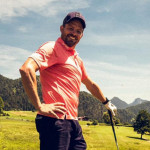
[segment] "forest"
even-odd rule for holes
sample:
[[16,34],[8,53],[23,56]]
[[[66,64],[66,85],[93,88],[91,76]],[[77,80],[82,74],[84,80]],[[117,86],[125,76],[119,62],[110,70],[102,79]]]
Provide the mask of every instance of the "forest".
[[[35,111],[34,107],[31,104],[23,88],[22,83],[20,78],[18,79],[13,80],[0,75],[0,97],[3,99],[4,103],[4,108],[2,108],[6,111],[12,110]],[[103,114],[107,111],[103,105],[94,97],[91,94],[84,91],[81,91],[79,95],[79,100],[80,102],[79,107],[78,116],[86,116],[86,118],[93,120],[98,120],[99,122],[103,122]],[[140,110],[147,110],[149,114],[150,112],[150,102],[148,101],[139,105],[128,107],[124,109],[118,109],[116,118],[117,117],[120,121],[122,123],[128,123],[133,124],[135,119],[137,115]],[[41,86],[39,80],[39,76],[37,76],[38,86],[38,91],[41,101],[42,99]],[[118,97],[118,102],[120,101]],[[112,102],[113,104],[113,99]]]

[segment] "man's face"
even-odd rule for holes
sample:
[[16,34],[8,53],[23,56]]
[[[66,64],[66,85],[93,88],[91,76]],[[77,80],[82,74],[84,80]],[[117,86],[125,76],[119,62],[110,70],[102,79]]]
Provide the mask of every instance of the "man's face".
[[75,47],[78,42],[79,42],[83,35],[83,27],[80,21],[78,20],[73,20],[68,23],[64,25],[66,26],[62,26],[60,27],[61,33],[61,37],[62,39],[68,47],[76,48]]

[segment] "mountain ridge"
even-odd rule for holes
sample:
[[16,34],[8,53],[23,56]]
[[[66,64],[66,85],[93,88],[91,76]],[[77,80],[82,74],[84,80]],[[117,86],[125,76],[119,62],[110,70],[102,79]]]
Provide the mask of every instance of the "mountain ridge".
[[[30,102],[25,92],[20,78],[15,80],[7,78],[1,75],[0,76],[0,97],[2,97],[4,104],[5,105],[4,110],[28,110],[32,111],[35,110],[35,109]],[[101,103],[94,97],[91,94],[84,91],[81,91],[79,95],[79,102],[80,100],[79,107],[79,113],[78,111],[79,116],[87,116],[88,118],[93,120],[94,119],[98,120],[99,122],[103,122],[103,113],[107,111],[104,105]],[[111,99],[112,103],[114,103],[117,107],[118,109],[118,113],[117,117],[119,118],[121,122],[124,122],[133,123],[134,120],[139,110],[140,111],[142,109],[147,110],[150,114],[150,101],[143,102],[134,106],[130,106],[125,102],[117,97],[115,97]],[[41,100],[42,100],[42,96],[41,87],[39,79],[39,76],[37,76],[38,90],[39,95]]]
[[140,98],[137,98],[132,102],[128,104],[124,101],[120,99],[117,97],[113,97],[111,100],[111,101],[115,106],[116,104],[116,107],[120,109],[124,109],[129,107],[134,106],[141,104],[145,102],[148,102],[148,100],[144,100]]

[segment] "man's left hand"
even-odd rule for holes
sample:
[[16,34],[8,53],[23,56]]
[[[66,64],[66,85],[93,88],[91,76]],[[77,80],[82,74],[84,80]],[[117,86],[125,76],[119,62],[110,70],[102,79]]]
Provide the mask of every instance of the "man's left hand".
[[109,101],[107,104],[105,104],[106,109],[111,111],[111,113],[114,117],[116,112],[117,114],[117,107]]

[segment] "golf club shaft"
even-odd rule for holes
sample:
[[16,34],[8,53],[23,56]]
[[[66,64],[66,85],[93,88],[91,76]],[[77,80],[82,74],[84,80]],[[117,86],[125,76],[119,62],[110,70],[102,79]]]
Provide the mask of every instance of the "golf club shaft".
[[109,109],[108,111],[110,118],[111,123],[114,136],[116,145],[117,146],[117,150],[119,150],[117,139],[116,135],[113,121],[111,111]]

